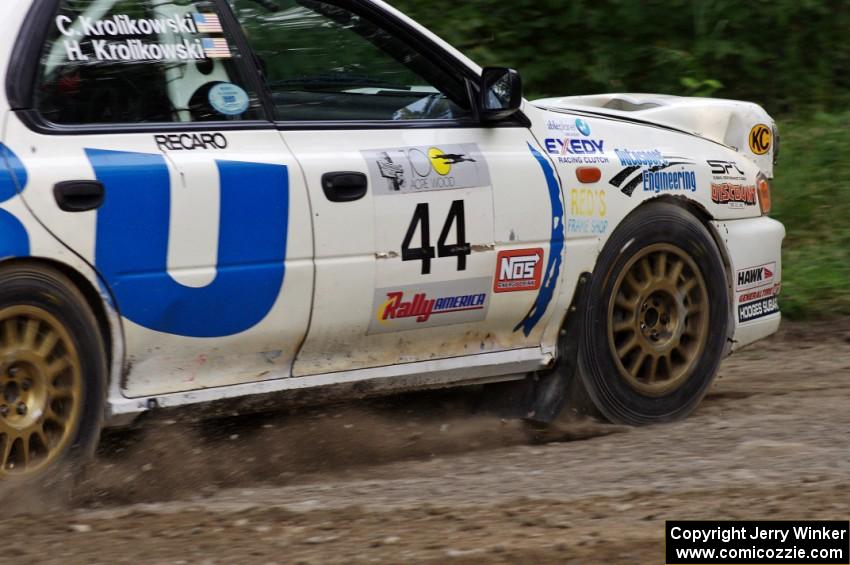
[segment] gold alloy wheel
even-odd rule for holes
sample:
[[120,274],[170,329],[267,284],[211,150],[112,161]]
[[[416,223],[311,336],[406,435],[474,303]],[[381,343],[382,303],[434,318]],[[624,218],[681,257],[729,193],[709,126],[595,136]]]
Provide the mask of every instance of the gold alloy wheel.
[[65,451],[75,434],[80,416],[83,390],[79,354],[64,326],[51,314],[37,306],[21,305],[0,309],[0,458],[0,476],[24,476],[33,474],[50,465]]
[[608,333],[609,345],[621,377],[639,393],[650,396],[663,396],[679,388],[692,374],[694,366],[704,351],[709,333],[709,307],[706,283],[698,267],[688,254],[673,244],[655,244],[641,250],[625,265],[615,283],[608,308]]

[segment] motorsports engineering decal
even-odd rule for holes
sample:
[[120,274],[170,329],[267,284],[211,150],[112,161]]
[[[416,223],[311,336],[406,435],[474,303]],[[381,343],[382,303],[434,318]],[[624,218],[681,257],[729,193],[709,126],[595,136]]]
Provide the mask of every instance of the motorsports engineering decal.
[[[678,191],[695,192],[697,187],[695,171],[690,168],[695,164],[692,160],[681,157],[663,155],[661,151],[657,149],[646,151],[634,151],[626,149],[614,149],[615,153],[624,168],[609,181],[611,185],[620,189],[622,193],[630,197],[638,186],[642,186],[643,191],[657,194],[663,192]],[[679,170],[670,170],[677,166]]]
[[486,318],[489,305],[491,278],[477,278],[457,281],[429,283],[376,290],[374,298],[374,313],[368,331],[370,335],[482,321]]
[[438,146],[424,146],[369,150],[361,152],[368,165],[370,180],[376,196],[481,187],[491,185],[489,168],[477,144],[445,144]]

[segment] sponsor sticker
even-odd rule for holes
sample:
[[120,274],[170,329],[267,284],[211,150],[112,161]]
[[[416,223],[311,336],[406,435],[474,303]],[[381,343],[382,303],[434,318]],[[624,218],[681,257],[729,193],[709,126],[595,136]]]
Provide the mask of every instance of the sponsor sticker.
[[543,248],[501,251],[497,259],[497,269],[494,286],[494,292],[499,293],[525,291],[535,291],[540,288],[542,280],[542,272],[545,253]]
[[767,298],[754,302],[739,305],[738,310],[739,318],[739,322],[743,323],[756,320],[770,315],[779,312],[779,301],[777,296]]
[[607,232],[609,225],[607,214],[606,191],[598,189],[572,189],[569,194],[570,200],[570,213],[567,223],[569,233],[602,235]]
[[741,291],[772,285],[775,281],[776,265],[775,261],[767,264],[755,267],[739,270],[736,275],[737,283],[736,290]]
[[549,138],[545,139],[544,143],[547,153],[557,157],[558,162],[562,164],[582,164],[605,163],[609,162],[608,158],[604,156],[604,140],[573,138],[568,137],[563,139]]
[[741,294],[740,295],[738,300],[739,304],[744,304],[771,297],[779,296],[781,291],[781,285],[777,283],[773,286],[762,288],[758,288],[751,291],[746,291]]
[[371,182],[375,195],[380,196],[489,186],[491,182],[487,163],[477,144],[445,144],[437,146],[423,146],[368,150],[361,152],[367,163]]
[[763,124],[759,124],[753,127],[749,135],[749,146],[751,151],[757,155],[765,155],[770,151],[772,144],[772,140],[773,134],[771,128]]
[[220,83],[213,86],[209,91],[208,98],[210,105],[218,112],[224,115],[231,116],[237,116],[242,114],[248,109],[249,103],[249,98],[247,92],[237,85],[230,83]]
[[707,160],[707,164],[709,165],[712,174],[715,181],[723,182],[730,181],[746,181],[747,178],[745,172],[741,170],[736,161],[718,160]]
[[734,183],[711,183],[711,195],[712,201],[718,204],[727,204],[734,208],[742,208],[746,206],[755,206],[757,203],[757,188],[753,185],[746,185]]
[[491,284],[491,278],[477,278],[471,279],[395,287],[375,290],[373,314],[368,331],[369,335],[477,322],[486,319],[489,303]]
[[162,134],[154,135],[154,140],[160,150],[179,151],[189,151],[201,149],[205,149],[209,150],[216,149],[222,150],[227,149],[229,144],[227,138],[221,133],[212,133],[190,134],[186,133],[180,134]]
[[677,191],[695,192],[697,187],[696,174],[690,167],[695,163],[691,160],[681,157],[665,155],[659,149],[643,150],[633,150],[616,148],[614,152],[623,168],[610,180],[609,184],[620,189],[623,194],[631,197],[636,189],[641,185],[644,192],[658,193]]

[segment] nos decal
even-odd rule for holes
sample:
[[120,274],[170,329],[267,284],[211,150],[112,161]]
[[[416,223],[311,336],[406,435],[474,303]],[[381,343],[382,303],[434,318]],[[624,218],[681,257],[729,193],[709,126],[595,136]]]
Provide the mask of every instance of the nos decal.
[[96,266],[113,291],[122,315],[137,324],[156,331],[190,337],[208,338],[229,336],[248,330],[265,318],[277,300],[284,281],[289,211],[288,171],[287,166],[233,161],[216,161],[220,179],[220,209],[217,272],[213,282],[202,288],[188,287],[177,282],[167,272],[171,193],[170,175],[164,157],[152,154],[87,149],[86,153],[98,179],[106,187],[107,198],[97,217]]

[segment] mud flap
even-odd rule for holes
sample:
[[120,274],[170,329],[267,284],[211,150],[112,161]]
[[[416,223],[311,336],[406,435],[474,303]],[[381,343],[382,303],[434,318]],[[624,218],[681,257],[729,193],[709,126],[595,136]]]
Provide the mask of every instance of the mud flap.
[[485,409],[507,419],[524,419],[533,424],[548,424],[554,421],[573,397],[581,394],[578,372],[578,353],[582,337],[585,302],[588,294],[587,287],[592,276],[588,273],[583,273],[579,279],[573,302],[570,307],[559,337],[559,358],[555,367],[550,370],[533,373],[520,381],[491,385],[486,388],[482,402]]

